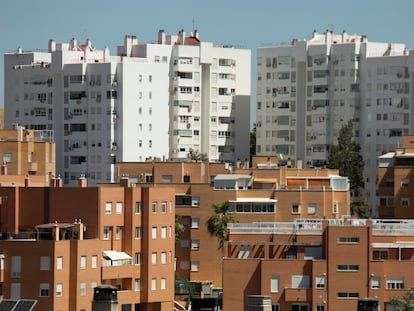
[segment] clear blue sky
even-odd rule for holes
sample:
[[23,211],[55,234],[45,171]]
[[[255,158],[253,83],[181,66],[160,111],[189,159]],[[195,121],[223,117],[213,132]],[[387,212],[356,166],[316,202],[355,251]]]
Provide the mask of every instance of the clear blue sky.
[[313,29],[321,33],[330,28],[339,33],[345,30],[350,34],[358,33],[367,35],[369,41],[405,43],[410,49],[414,49],[414,0],[286,0],[220,0],[197,1],[185,0],[162,0],[154,1],[132,0],[82,0],[63,1],[59,0],[0,0],[0,51],[2,55],[0,59],[0,106],[4,105],[4,74],[3,68],[4,54],[15,51],[20,46],[26,51],[47,48],[48,39],[54,39],[58,42],[68,42],[73,36],[81,43],[88,37],[97,49],[109,47],[112,55],[116,54],[116,46],[122,44],[125,34],[136,35],[140,42],[156,41],[158,29],[163,29],[169,34],[176,34],[182,27],[188,34],[194,27],[199,31],[201,40],[244,47],[252,50],[253,75],[257,47],[273,44],[288,43],[294,38],[310,39]]

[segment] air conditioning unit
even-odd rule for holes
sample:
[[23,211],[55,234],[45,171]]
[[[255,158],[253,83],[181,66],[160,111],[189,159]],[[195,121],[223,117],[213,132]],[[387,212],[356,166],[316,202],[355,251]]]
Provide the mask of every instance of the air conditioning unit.
[[187,123],[187,129],[190,129],[191,127],[191,123]]

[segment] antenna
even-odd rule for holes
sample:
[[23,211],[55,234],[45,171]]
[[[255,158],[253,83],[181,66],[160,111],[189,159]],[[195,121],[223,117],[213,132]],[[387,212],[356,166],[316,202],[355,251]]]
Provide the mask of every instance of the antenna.
[[195,19],[193,16],[192,21],[192,29],[194,32],[195,28]]

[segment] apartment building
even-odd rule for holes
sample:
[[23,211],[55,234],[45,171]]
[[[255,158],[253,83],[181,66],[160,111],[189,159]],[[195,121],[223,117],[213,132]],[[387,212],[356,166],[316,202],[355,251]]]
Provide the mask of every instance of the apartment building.
[[17,126],[12,129],[0,129],[0,154],[2,157],[2,167],[0,173],[0,186],[22,186],[26,185],[35,186],[48,186],[50,182],[51,177],[55,175],[55,147],[53,131],[41,130],[28,130],[21,126]]
[[262,47],[257,49],[257,92],[256,115],[257,134],[256,152],[260,155],[278,155],[295,161],[300,159],[306,167],[322,167],[327,164],[329,145],[336,144],[340,128],[351,119],[354,124],[354,138],[361,147],[361,153],[365,161],[364,174],[365,188],[371,213],[376,216],[378,201],[376,194],[377,166],[376,160],[379,155],[393,150],[402,143],[402,135],[413,132],[412,114],[409,103],[413,98],[410,76],[413,70],[412,54],[403,44],[370,42],[365,35],[336,34],[329,30],[322,34],[314,31],[310,40],[300,40],[294,39],[290,45]]
[[123,44],[117,47],[117,56],[112,56],[108,48],[97,50],[88,39],[83,45],[73,39],[68,43],[58,43],[50,39],[47,52],[27,52],[19,48],[14,54],[5,54],[5,124],[8,129],[16,123],[35,130],[54,130],[56,142],[57,173],[61,175],[64,185],[76,185],[79,176],[87,176],[91,185],[100,182],[114,182],[117,176],[115,163],[123,161],[144,161],[149,158],[166,159],[186,159],[191,149],[205,155],[212,161],[235,161],[249,156],[250,93],[250,50],[214,45],[210,42],[202,42],[196,30],[188,37],[182,29],[177,35],[168,35],[160,29],[157,43],[140,43],[136,36],[126,35]]
[[412,190],[414,163],[414,135],[404,135],[402,147],[396,148],[394,152],[387,153],[379,157],[378,172],[378,177],[379,217],[384,218],[409,219],[414,218],[414,214],[411,209],[414,199]]
[[414,222],[410,220],[389,220],[341,219],[311,220],[303,219],[288,223],[266,223],[260,222],[229,224],[229,241],[225,243],[223,266],[223,310],[249,310],[247,304],[249,296],[259,295],[270,299],[272,311],[287,310],[294,311],[357,310],[359,300],[378,302],[379,310],[394,310],[389,301],[394,296],[401,297],[414,286],[414,277],[409,272],[414,266]]
[[253,157],[251,168],[249,161],[238,161],[234,167],[223,163],[193,162],[166,162],[118,163],[118,178],[129,178],[130,182],[138,187],[149,184],[160,191],[165,187],[173,187],[175,191],[175,200],[176,214],[180,215],[186,230],[180,235],[180,240],[176,245],[176,272],[178,278],[210,284],[216,288],[222,288],[222,260],[223,254],[217,238],[209,233],[207,227],[207,220],[215,214],[213,205],[229,201],[229,212],[238,222],[291,222],[298,218],[320,219],[324,217],[337,218],[350,214],[349,184],[347,178],[338,176],[338,170],[318,169],[302,169],[285,166],[279,166],[277,157]]
[[118,307],[123,310],[172,310],[174,297],[174,218],[175,212],[174,189],[165,187],[162,192],[148,184],[142,187],[130,187],[127,180],[122,180],[120,184],[103,185],[99,187],[87,187],[87,180],[81,177],[78,187],[62,187],[62,181],[53,180],[51,187],[0,187],[1,204],[0,209],[1,228],[0,250],[1,266],[0,277],[2,299],[35,299],[37,303],[34,310],[70,310],[92,310],[92,304],[94,288],[100,285],[117,287]]

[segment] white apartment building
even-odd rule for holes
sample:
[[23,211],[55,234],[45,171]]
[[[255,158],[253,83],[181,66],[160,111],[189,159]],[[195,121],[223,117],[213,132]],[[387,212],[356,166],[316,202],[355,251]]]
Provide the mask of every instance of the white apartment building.
[[56,171],[62,178],[65,185],[75,184],[80,175],[87,175],[91,185],[100,182],[114,182],[116,177],[115,162],[143,161],[154,158],[168,160],[187,159],[190,149],[206,154],[210,161],[233,161],[249,157],[250,91],[250,50],[219,46],[206,42],[201,42],[196,31],[187,38],[183,29],[175,37],[159,30],[157,43],[139,43],[136,36],[125,36],[124,44],[118,47],[117,56],[111,56],[108,48],[97,50],[88,39],[85,44],[79,44],[74,38],[68,43],[57,43],[53,40],[49,41],[48,50],[44,52],[26,52],[19,48],[16,53],[4,55],[5,95],[5,127],[10,128],[16,123],[30,129],[53,130],[56,143]]
[[323,167],[327,163],[329,144],[336,144],[340,128],[349,120],[353,120],[356,141],[361,147],[361,153],[365,161],[364,175],[365,181],[365,189],[371,211],[375,215],[378,202],[376,195],[377,167],[377,156],[395,149],[402,141],[402,134],[413,133],[414,124],[413,120],[414,112],[411,75],[414,69],[413,57],[404,44],[396,44],[369,42],[366,36],[343,34],[334,34],[331,30],[319,35],[315,30],[310,41],[293,40],[291,45],[257,48],[257,96],[256,119],[257,133],[256,150],[258,155],[279,155],[285,159],[289,158],[293,161],[301,160],[305,167]]

